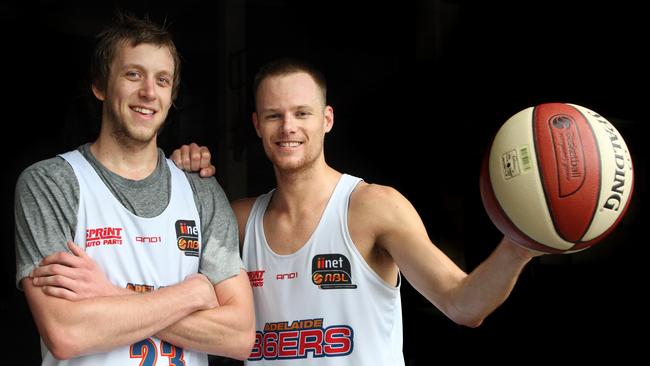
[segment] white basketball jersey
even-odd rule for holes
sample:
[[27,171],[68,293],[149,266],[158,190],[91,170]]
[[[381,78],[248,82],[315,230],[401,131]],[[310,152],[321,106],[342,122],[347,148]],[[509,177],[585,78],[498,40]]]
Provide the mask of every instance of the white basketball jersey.
[[263,217],[273,192],[260,196],[254,204],[247,222],[243,250],[243,260],[249,271],[249,278],[253,287],[256,313],[256,341],[246,365],[252,366],[313,365],[396,366],[403,365],[401,304],[399,286],[391,286],[381,279],[367,264],[352,242],[348,228],[348,210],[350,195],[361,179],[344,174],[337,185],[313,234],[300,250],[290,255],[279,255],[272,251],[266,241],[263,226]]
[[[60,155],[72,166],[78,180],[80,190],[78,220],[74,241],[86,251],[101,267],[109,280],[117,286],[145,292],[178,283],[191,274],[198,272],[200,253],[200,222],[191,187],[183,172],[167,161],[171,174],[171,191],[169,204],[159,216],[151,218],[138,217],[125,208],[112,194],[90,164],[77,150]],[[207,355],[179,348],[152,336],[132,345],[123,346],[108,352],[89,355],[64,361],[57,361],[41,341],[44,365],[104,366],[127,365],[139,366],[164,365],[208,365]]]

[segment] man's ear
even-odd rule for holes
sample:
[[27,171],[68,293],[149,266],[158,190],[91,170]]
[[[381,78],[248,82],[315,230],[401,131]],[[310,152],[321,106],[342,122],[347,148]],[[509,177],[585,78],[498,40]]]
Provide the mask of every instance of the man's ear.
[[325,127],[324,125],[325,134],[326,133],[330,132],[333,126],[334,122],[334,115],[333,108],[330,106],[326,106],[325,109],[324,114],[325,112],[324,118]]
[[101,91],[93,82],[92,87],[92,91],[95,96],[98,100],[103,101],[105,100],[105,96],[103,91]]

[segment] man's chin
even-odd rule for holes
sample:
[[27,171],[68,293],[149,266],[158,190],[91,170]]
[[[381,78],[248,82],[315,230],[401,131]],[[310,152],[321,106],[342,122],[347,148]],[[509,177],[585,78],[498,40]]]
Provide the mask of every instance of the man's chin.
[[304,160],[294,160],[288,161],[285,159],[281,159],[274,162],[275,169],[279,172],[284,173],[294,173],[299,172],[306,169],[307,165]]
[[148,130],[145,131],[141,130],[135,131],[131,130],[123,131],[115,131],[114,136],[123,143],[127,145],[136,146],[144,146],[148,145],[157,138],[158,130],[154,131]]

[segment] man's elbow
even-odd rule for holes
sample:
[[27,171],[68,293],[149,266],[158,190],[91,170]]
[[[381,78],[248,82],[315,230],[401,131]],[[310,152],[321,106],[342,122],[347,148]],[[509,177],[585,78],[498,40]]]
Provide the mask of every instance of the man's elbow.
[[249,359],[256,337],[255,326],[254,321],[247,320],[239,324],[232,328],[225,338],[221,335],[214,334],[213,347],[203,351],[208,353],[242,361]]
[[76,355],[68,349],[54,346],[53,347],[49,346],[47,347],[54,358],[60,361],[68,360],[73,358],[77,356]]
[[488,314],[483,314],[469,309],[465,309],[453,308],[452,311],[447,312],[448,317],[457,324],[471,328],[476,328],[480,326],[486,318]]
[[50,352],[56,360],[68,360],[80,356],[82,352],[79,346],[79,342],[72,341],[76,339],[62,330],[53,330],[55,331],[50,331],[45,334],[41,334],[43,341]]
[[457,324],[465,326],[471,328],[477,328],[483,323],[484,319],[483,317],[470,317],[466,318],[454,320]]
[[248,329],[241,332],[241,338],[237,345],[239,345],[237,348],[236,353],[232,358],[243,361],[247,360],[250,355],[252,349],[254,344],[256,335],[254,325]]

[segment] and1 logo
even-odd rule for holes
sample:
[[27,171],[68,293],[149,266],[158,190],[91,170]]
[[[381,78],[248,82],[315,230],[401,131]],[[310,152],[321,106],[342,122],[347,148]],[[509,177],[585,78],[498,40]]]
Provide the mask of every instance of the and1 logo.
[[198,257],[199,253],[199,242],[198,240],[199,230],[194,220],[177,220],[175,224],[176,233],[177,239],[177,245],[180,250],[183,251],[186,256],[193,256]]
[[312,262],[312,282],[321,289],[353,289],[357,288],[357,284],[352,284],[351,267],[350,262],[343,254],[321,254],[313,257]]

